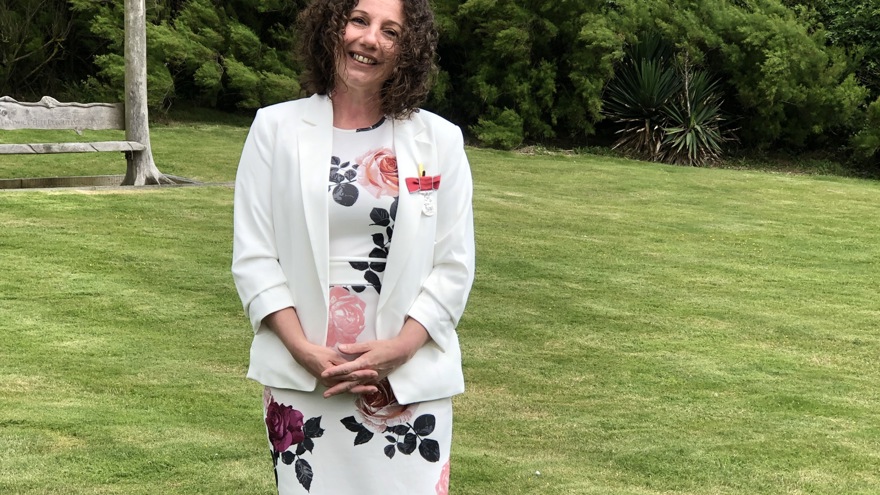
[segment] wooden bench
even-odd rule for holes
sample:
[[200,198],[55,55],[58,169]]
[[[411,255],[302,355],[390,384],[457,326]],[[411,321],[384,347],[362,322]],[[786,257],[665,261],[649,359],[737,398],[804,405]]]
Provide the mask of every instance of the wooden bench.
[[[98,103],[62,103],[50,97],[44,97],[37,103],[20,102],[5,96],[0,99],[0,130],[21,130],[25,129],[56,130],[62,129],[73,130],[80,134],[85,130],[125,130],[125,117],[123,104]],[[108,152],[124,152],[130,162],[133,153],[145,151],[146,146],[139,141],[117,141],[17,144],[0,144],[0,154],[35,154],[58,153]]]

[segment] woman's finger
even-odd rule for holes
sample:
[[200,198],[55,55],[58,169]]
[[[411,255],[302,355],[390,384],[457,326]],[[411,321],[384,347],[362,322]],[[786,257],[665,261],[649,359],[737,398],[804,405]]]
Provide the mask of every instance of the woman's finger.
[[369,369],[363,369],[351,373],[347,376],[347,380],[352,381],[363,383],[367,383],[374,380],[378,379],[378,374],[375,370]]
[[341,381],[332,386],[325,391],[323,395],[326,398],[345,393],[362,394],[368,394],[377,392],[379,390],[374,385],[361,383],[356,381]]
[[359,385],[354,387],[350,391],[350,393],[360,395],[377,393],[378,389],[375,385]]
[[338,347],[339,351],[345,354],[362,354],[370,351],[373,347],[371,342],[366,342],[362,343],[344,344],[339,344]]
[[358,385],[356,382],[342,381],[324,391],[323,396],[325,398],[329,398],[333,396],[349,392]]
[[321,374],[321,378],[338,378],[355,373],[359,371],[371,371],[367,366],[365,360],[359,358],[353,361],[347,362],[334,366],[326,368]]

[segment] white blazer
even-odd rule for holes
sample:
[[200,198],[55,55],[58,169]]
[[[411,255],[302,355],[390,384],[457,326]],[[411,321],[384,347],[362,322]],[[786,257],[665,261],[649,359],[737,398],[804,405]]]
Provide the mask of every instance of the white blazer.
[[[261,323],[264,317],[285,307],[295,307],[307,339],[314,344],[325,344],[328,325],[329,289],[328,186],[332,144],[332,104],[326,96],[316,95],[309,98],[277,104],[258,111],[245,143],[236,177],[234,205],[234,237],[232,271],[237,289],[254,331],[248,377],[271,387],[311,391],[317,386],[317,379],[297,364],[275,333]],[[376,330],[378,339],[391,339],[399,333],[407,314],[425,326],[432,340],[387,378],[401,404],[449,397],[464,391],[459,343],[455,328],[464,309],[474,276],[474,246],[471,174],[460,128],[423,109],[406,120],[393,120],[394,145],[399,171],[400,199],[377,311]],[[423,197],[408,192],[404,179],[417,176],[420,164],[428,175],[441,175],[440,187],[435,192],[436,215],[423,214]]]

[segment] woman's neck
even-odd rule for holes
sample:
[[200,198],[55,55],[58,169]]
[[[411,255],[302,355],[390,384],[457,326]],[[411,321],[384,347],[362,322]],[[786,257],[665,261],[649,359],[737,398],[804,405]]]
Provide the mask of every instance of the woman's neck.
[[337,91],[332,92],[331,99],[333,106],[333,126],[340,129],[357,129],[369,127],[377,123],[384,115],[381,111],[381,103],[378,95],[363,95],[350,91]]

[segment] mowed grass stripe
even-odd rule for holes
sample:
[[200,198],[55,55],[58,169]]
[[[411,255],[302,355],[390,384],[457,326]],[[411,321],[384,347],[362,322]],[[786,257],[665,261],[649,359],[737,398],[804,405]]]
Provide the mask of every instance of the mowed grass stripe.
[[[880,234],[876,228],[878,183],[851,179],[676,167],[589,156],[531,156],[472,149],[478,250],[477,280],[460,330],[469,390],[457,399],[451,494],[679,494],[876,493],[878,429],[878,305],[876,295]],[[231,244],[231,187],[151,190],[137,193],[19,192],[0,196],[1,324],[7,338],[0,351],[0,413],[0,493],[271,493],[273,481],[260,419],[259,386],[243,379],[250,335],[228,273]],[[217,168],[181,159],[182,174],[232,181],[240,142],[230,142],[238,127],[199,142],[232,164]]]

